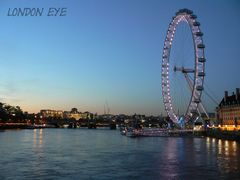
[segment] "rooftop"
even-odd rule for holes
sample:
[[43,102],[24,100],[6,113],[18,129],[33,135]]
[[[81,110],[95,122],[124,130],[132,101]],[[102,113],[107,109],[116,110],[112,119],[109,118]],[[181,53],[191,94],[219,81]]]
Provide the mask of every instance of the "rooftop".
[[219,107],[233,105],[240,105],[240,97],[239,88],[236,88],[236,93],[233,92],[232,95],[228,96],[228,92],[226,91],[225,90],[225,95],[221,101],[219,105]]

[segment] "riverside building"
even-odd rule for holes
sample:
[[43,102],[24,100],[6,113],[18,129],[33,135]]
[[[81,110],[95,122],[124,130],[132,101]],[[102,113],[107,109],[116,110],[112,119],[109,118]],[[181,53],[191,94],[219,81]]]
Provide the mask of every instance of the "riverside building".
[[41,109],[40,114],[43,118],[50,117],[56,117],[63,118],[63,111],[61,110],[55,110],[45,109],[47,110],[42,110]]
[[218,106],[216,110],[217,112],[217,118],[219,121],[219,125],[222,129],[227,130],[240,130],[240,92],[239,88],[236,88],[236,92],[234,93],[233,91],[232,95],[228,95],[228,91],[225,91],[225,94],[223,98]]

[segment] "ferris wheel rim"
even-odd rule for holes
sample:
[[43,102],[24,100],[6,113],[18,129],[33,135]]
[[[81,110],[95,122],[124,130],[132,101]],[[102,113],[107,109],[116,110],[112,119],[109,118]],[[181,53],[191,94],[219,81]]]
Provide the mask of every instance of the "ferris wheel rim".
[[191,96],[184,118],[188,120],[193,117],[196,116],[197,112],[198,105],[200,102],[203,89],[203,85],[205,74],[205,61],[206,61],[204,52],[205,46],[202,38],[203,34],[200,29],[200,23],[196,20],[197,16],[193,14],[193,11],[186,9],[180,9],[173,18],[169,25],[166,37],[164,43],[163,53],[162,60],[162,93],[164,106],[166,111],[168,115],[172,121],[177,122],[179,118],[174,111],[172,103],[172,99],[170,91],[169,68],[169,60],[172,44],[174,38],[174,34],[179,23],[185,21],[189,25],[192,35],[193,42],[194,46],[194,54],[195,58],[194,63],[194,74],[193,85],[192,89]]

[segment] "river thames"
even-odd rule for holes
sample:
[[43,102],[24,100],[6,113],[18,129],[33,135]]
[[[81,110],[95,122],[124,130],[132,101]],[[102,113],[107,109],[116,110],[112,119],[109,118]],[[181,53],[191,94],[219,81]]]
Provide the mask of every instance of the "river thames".
[[0,151],[1,155],[0,164],[0,179],[93,179],[220,179],[239,179],[240,175],[240,146],[239,142],[222,140],[211,138],[202,138],[160,137],[130,138],[120,135],[120,131],[112,130],[65,129],[37,129],[33,130],[16,130],[0,131]]

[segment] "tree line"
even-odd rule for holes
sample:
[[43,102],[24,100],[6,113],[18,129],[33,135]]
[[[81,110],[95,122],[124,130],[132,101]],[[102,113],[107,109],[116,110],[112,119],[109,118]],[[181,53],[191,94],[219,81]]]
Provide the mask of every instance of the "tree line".
[[19,123],[23,123],[34,118],[34,115],[32,114],[28,114],[28,112],[23,112],[20,106],[12,106],[8,104],[0,102],[0,122],[3,123],[12,122]]

